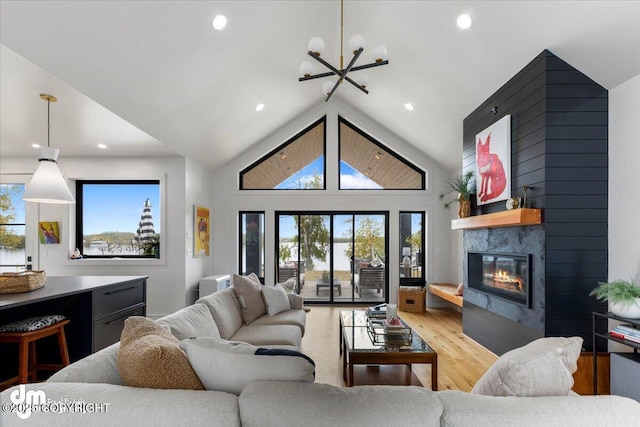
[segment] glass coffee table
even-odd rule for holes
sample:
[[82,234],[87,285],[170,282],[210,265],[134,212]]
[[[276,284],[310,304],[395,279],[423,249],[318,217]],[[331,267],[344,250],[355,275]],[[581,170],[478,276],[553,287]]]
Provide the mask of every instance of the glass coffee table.
[[[391,365],[405,365],[407,374],[404,384],[412,384],[411,364],[431,364],[431,390],[437,390],[437,353],[413,331],[409,327],[410,333],[405,339],[397,339],[381,340],[372,329],[365,310],[349,310],[340,312],[340,351],[343,363],[343,378],[349,387],[354,385],[354,368],[358,365],[378,365],[382,366]],[[418,381],[417,377],[413,382]]]

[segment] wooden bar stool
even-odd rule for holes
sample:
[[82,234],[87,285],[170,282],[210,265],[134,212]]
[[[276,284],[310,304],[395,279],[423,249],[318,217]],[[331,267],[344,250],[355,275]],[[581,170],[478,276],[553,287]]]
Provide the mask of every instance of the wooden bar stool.
[[[14,384],[26,384],[28,380],[37,381],[37,370],[58,370],[70,364],[64,328],[69,322],[63,315],[50,315],[29,318],[0,326],[0,343],[19,343],[19,362],[18,375],[0,383],[0,390]],[[37,360],[36,340],[52,335],[57,335],[61,359],[61,364],[39,364]]]

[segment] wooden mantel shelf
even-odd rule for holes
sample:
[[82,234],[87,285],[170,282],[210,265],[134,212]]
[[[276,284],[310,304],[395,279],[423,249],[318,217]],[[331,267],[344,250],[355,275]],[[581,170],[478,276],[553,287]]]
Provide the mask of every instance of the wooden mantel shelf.
[[474,216],[452,220],[451,230],[464,229],[492,228],[501,227],[531,225],[542,224],[542,209],[521,208],[517,209],[504,211],[488,214]]

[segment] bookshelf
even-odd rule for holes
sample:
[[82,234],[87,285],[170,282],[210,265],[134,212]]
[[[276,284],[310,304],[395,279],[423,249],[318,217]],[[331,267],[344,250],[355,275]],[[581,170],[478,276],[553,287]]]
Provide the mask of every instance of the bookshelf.
[[640,329],[640,319],[630,319],[618,316],[610,312],[606,313],[592,312],[593,320],[593,394],[597,396],[597,371],[598,367],[597,360],[597,353],[596,338],[602,338],[625,345],[633,349],[633,358],[636,362],[637,369],[640,369],[640,343],[627,340],[612,336],[609,332],[609,326],[607,325],[607,333],[599,333],[596,329],[596,324],[598,320],[615,320],[629,324]]

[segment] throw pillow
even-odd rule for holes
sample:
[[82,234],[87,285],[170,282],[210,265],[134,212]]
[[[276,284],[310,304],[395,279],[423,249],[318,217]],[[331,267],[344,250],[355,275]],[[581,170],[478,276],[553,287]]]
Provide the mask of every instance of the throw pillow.
[[536,340],[523,347],[510,351],[501,356],[491,368],[478,381],[471,392],[477,394],[495,396],[517,396],[521,397],[552,396],[563,396],[568,395],[574,383],[572,374],[577,370],[577,361],[581,350],[583,339],[579,337],[550,337]]
[[272,316],[291,309],[290,302],[285,290],[279,283],[273,286],[263,286],[262,292],[268,316]]
[[242,311],[242,316],[245,324],[250,324],[259,317],[266,314],[266,309],[262,295],[262,285],[256,282],[252,279],[246,276],[241,276],[234,274],[233,277],[233,289],[239,301]]
[[261,348],[242,342],[227,341],[211,337],[198,337],[180,341],[180,347],[185,350],[192,366],[207,390],[214,390],[232,393],[239,395],[245,386],[254,381],[263,380],[314,382],[315,378],[315,364],[309,357],[299,352],[291,350]]
[[175,336],[179,340],[197,336],[204,336],[221,337],[218,328],[207,305],[203,304],[193,304],[165,317],[158,319],[157,323],[161,325]]
[[143,317],[133,316],[126,319],[121,336],[120,346],[117,362],[122,379],[122,383],[126,386],[165,389],[189,389],[202,390],[203,386],[190,364],[186,355],[179,347],[179,340],[153,320]]

